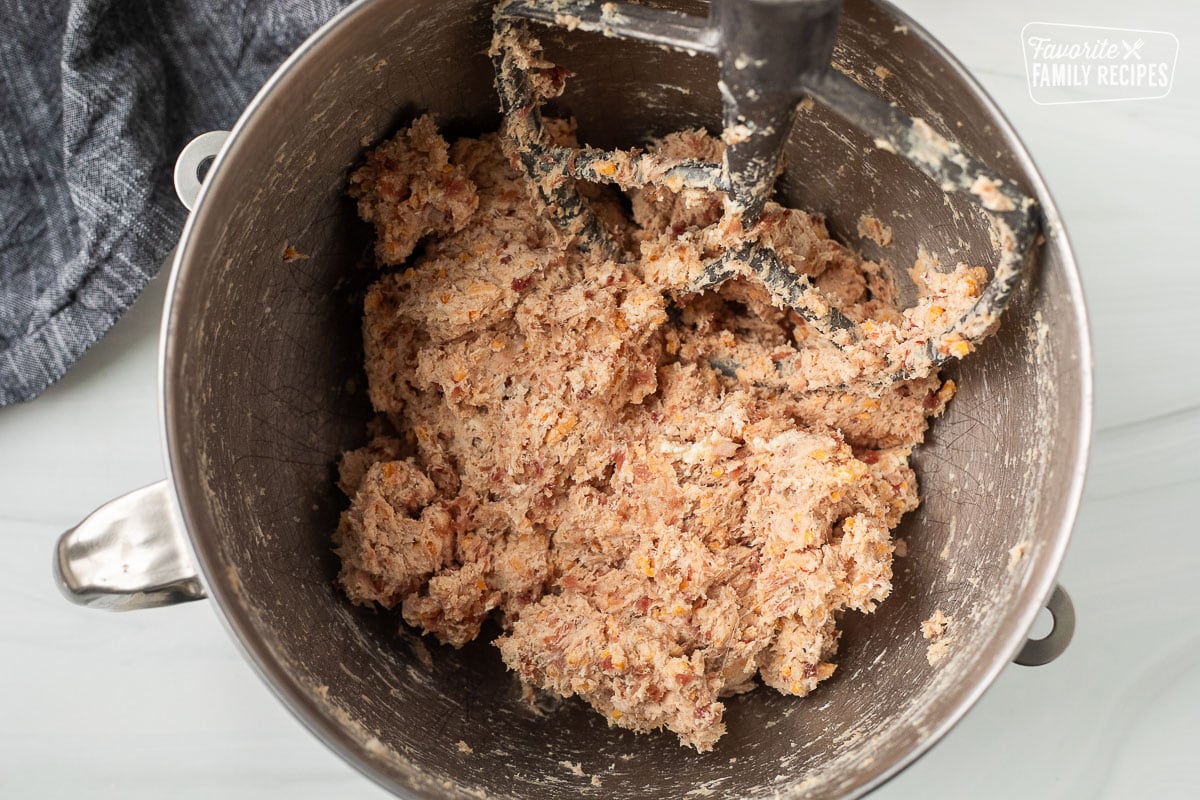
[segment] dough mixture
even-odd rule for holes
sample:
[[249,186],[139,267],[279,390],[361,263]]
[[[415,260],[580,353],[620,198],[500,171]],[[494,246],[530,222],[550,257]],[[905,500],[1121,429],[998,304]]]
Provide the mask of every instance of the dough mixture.
[[[935,375],[879,388],[870,380],[888,349],[936,332],[969,308],[987,280],[983,269],[964,266],[943,274],[924,256],[912,269],[922,299],[901,312],[887,270],[831,239],[821,217],[773,204],[748,231],[725,216],[720,194],[652,187],[624,194],[586,185],[584,193],[628,251],[622,264],[576,249],[549,221],[532,187],[495,134],[447,143],[427,116],[371,152],[350,182],[361,216],[377,230],[376,259],[387,270],[366,294],[363,332],[371,403],[378,412],[367,447],[344,454],[339,483],[351,501],[335,534],[342,588],[354,603],[400,609],[407,623],[456,648],[473,639],[490,616],[503,628],[497,643],[505,663],[530,687],[584,699],[614,724],[642,732],[666,727],[699,751],[710,750],[724,731],[722,699],[763,683],[785,694],[804,696],[834,673],[840,614],[871,611],[890,593],[893,549],[890,531],[919,501],[909,454],[955,391]],[[764,238],[872,335],[842,351],[811,331],[796,314],[773,307],[754,279],[740,279],[698,296],[680,293],[682,285],[735,239]],[[665,157],[720,160],[722,143],[701,131],[682,131],[652,144]],[[574,141],[569,122],[546,120],[562,143]]]

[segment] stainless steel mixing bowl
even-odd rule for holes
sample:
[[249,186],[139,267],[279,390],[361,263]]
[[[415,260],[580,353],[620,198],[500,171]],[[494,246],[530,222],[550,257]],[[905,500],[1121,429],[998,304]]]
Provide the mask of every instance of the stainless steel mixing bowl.
[[[900,527],[909,555],[897,561],[893,594],[872,617],[847,614],[836,675],[805,700],[759,690],[729,701],[729,733],[709,755],[682,749],[672,734],[638,736],[612,727],[576,700],[529,706],[492,645],[481,641],[455,652],[402,633],[398,615],[353,608],[332,585],[337,566],[328,541],[344,502],[333,486],[338,453],[363,441],[367,416],[358,330],[369,233],[344,195],[347,175],[364,151],[423,109],[436,112],[452,134],[494,128],[499,120],[487,50],[490,29],[489,4],[475,0],[364,0],[349,8],[300,47],[246,111],[208,175],[177,251],[163,333],[161,404],[171,479],[109,504],[62,538],[55,562],[64,587],[77,601],[121,609],[209,597],[271,689],[318,737],[380,784],[407,797],[676,798],[697,790],[706,796],[838,798],[861,795],[900,770],[946,733],[1017,653],[1052,589],[1079,502],[1090,429],[1091,363],[1079,278],[1056,209],[1026,151],[978,85],[930,36],[889,5],[848,2],[835,60],[865,84],[959,141],[1040,200],[1047,241],[997,335],[966,362],[949,370],[960,391],[915,458],[924,502]],[[982,217],[819,107],[804,113],[790,143],[782,192],[791,203],[826,213],[835,234],[895,264],[908,265],[920,241],[947,263],[993,261]],[[573,34],[557,50],[549,32],[543,37],[578,74],[561,103],[593,145],[627,145],[686,125],[720,125],[715,64],[654,48]],[[938,607],[957,619],[953,646],[939,667],[928,664],[918,624]],[[893,227],[896,242],[886,252],[856,238],[856,220],[867,210]],[[1053,657],[1069,632],[1067,607],[1058,602],[1059,625],[1052,639],[1023,651],[1029,663]],[[192,160],[182,182],[196,182]]]

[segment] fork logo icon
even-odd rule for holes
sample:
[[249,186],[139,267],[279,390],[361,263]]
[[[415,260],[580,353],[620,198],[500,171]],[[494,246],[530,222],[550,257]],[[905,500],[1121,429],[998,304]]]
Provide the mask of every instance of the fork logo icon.
[[1132,44],[1125,40],[1122,40],[1122,45],[1124,48],[1124,60],[1128,61],[1132,56],[1138,60],[1142,60],[1142,56],[1140,52],[1145,43],[1143,39],[1139,38]]

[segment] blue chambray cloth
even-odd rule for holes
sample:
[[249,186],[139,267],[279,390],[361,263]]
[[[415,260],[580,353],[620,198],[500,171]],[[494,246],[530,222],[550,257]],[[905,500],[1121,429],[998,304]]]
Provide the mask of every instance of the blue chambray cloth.
[[268,76],[308,35],[347,4],[347,0],[0,0],[0,406],[31,399],[56,380],[115,323],[153,276],[177,240],[186,214],[171,188],[173,163],[182,147],[199,132],[230,127]]

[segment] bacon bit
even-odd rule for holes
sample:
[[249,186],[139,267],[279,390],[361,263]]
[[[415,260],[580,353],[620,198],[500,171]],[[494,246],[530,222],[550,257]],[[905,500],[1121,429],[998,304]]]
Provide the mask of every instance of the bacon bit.
[[511,285],[512,291],[521,292],[528,288],[532,282],[532,278],[527,277],[525,278],[517,278],[512,280]]
[[575,74],[568,69],[560,65],[555,65],[542,71],[547,78],[552,88],[556,93],[562,90],[567,78],[571,77]]
[[473,191],[473,187],[463,180],[457,178],[450,181],[446,186],[446,194],[452,198],[460,198],[469,194]]
[[635,607],[639,613],[644,614],[648,613],[651,604],[651,600],[648,595],[643,595],[635,602]]

